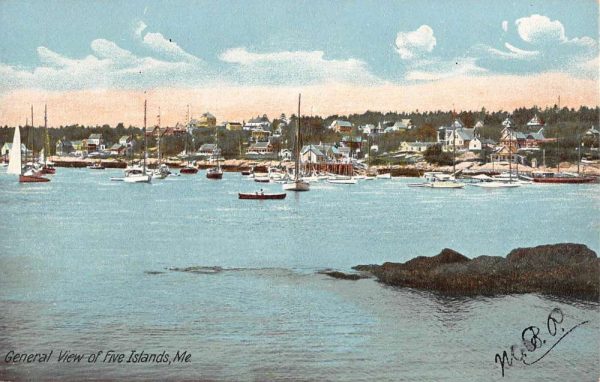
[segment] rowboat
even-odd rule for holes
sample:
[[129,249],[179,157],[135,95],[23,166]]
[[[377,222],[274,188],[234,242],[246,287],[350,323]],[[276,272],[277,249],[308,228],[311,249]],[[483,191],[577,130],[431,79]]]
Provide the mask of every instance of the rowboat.
[[254,200],[264,200],[281,199],[285,199],[285,198],[287,194],[285,193],[270,193],[257,192],[253,193],[238,193],[239,197],[239,199]]

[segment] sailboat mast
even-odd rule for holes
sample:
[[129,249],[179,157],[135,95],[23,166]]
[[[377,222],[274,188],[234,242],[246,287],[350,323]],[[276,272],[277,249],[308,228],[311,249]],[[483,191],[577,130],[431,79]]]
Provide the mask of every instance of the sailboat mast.
[[[512,182],[512,136],[513,132],[509,129],[509,182]],[[512,125],[508,125],[511,126],[512,128]]]
[[[46,146],[46,144],[48,140],[47,121],[47,106],[45,103],[44,116],[44,130],[45,138],[44,143]],[[45,152],[44,159],[44,166],[47,163],[46,158],[49,153],[49,143],[48,146],[48,152]]]
[[298,103],[297,129],[296,134],[295,160],[295,181],[298,181],[299,177],[300,153],[300,112],[301,94],[299,94]]
[[[32,163],[34,160],[35,155],[33,146],[34,144],[34,137],[33,139],[34,129],[33,110],[33,105],[31,105],[31,120],[30,137],[28,137],[28,140],[31,146],[32,158]],[[27,160],[27,149],[26,151],[26,162]]]
[[144,144],[143,163],[143,173],[145,176],[146,172],[146,157],[147,143],[146,128],[146,124],[147,102],[145,99],[144,106],[144,127],[143,131],[144,135]]
[[160,108],[159,106],[158,113],[158,155],[158,165],[160,165],[161,161],[160,149],[161,137],[161,117]]

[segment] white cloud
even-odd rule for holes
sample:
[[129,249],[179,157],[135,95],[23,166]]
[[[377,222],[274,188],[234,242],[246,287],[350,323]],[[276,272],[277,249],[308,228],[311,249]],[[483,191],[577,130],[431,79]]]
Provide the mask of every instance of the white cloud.
[[407,60],[415,58],[432,51],[436,44],[436,40],[432,28],[427,25],[422,25],[417,30],[408,32],[400,32],[398,33],[395,41],[396,49],[402,59]]
[[142,21],[138,21],[138,22],[134,28],[134,36],[141,39],[143,31],[147,28],[147,25]]
[[325,58],[323,51],[285,51],[266,53],[249,52],[246,48],[240,47],[226,50],[218,57],[223,61],[235,65],[229,73],[237,82],[263,84],[310,84],[326,82],[374,84],[382,81],[370,72],[365,62],[354,59],[337,60]]
[[469,57],[462,58],[451,61],[433,60],[418,65],[407,72],[405,78],[410,81],[435,81],[460,76],[468,76],[481,75],[488,72],[487,70],[478,66],[475,58]]
[[147,32],[143,37],[143,44],[155,52],[171,60],[185,60],[191,62],[197,62],[201,61],[199,58],[188,53],[177,44],[166,38],[160,33]]
[[548,17],[536,14],[516,20],[517,32],[523,41],[534,44],[539,44],[561,42],[566,42],[565,29],[561,22],[557,20],[551,21]]
[[508,22],[509,21],[506,20],[502,21],[502,28],[504,32],[507,32],[508,30]]

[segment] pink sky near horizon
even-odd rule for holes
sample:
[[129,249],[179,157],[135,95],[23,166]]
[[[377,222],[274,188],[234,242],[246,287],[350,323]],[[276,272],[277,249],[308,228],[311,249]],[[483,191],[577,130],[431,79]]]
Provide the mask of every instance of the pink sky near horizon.
[[165,88],[149,90],[146,94],[142,91],[114,90],[86,90],[58,92],[54,91],[16,90],[0,95],[0,125],[23,125],[30,114],[30,106],[34,104],[34,123],[38,126],[43,124],[43,107],[46,102],[48,106],[48,123],[50,127],[73,124],[94,125],[108,124],[114,126],[120,122],[139,126],[143,125],[143,100],[148,99],[148,125],[156,124],[159,105],[160,105],[162,126],[173,126],[177,122],[184,122],[188,103],[193,117],[197,117],[207,110],[216,116],[218,123],[229,120],[242,121],[265,113],[272,119],[284,113],[288,116],[296,112],[298,92],[302,92],[302,114],[327,116],[337,114],[363,113],[368,110],[386,112],[390,111],[465,110],[480,110],[483,106],[488,110],[512,110],[519,107],[553,106],[561,96],[561,106],[576,107],[583,105],[594,107],[600,105],[600,96],[597,80],[581,79],[558,73],[547,73],[529,77],[517,76],[499,76],[454,78],[415,85],[400,85],[360,86],[337,84],[305,86],[273,87],[228,86],[195,89]]

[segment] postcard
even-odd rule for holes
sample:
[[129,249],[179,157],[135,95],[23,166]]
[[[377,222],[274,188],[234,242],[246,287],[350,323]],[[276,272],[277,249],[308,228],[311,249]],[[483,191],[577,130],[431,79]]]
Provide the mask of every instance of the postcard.
[[599,2],[591,0],[475,1],[357,0],[307,1],[114,0],[0,1],[0,300],[0,381],[23,381],[597,381],[600,377],[600,171]]

